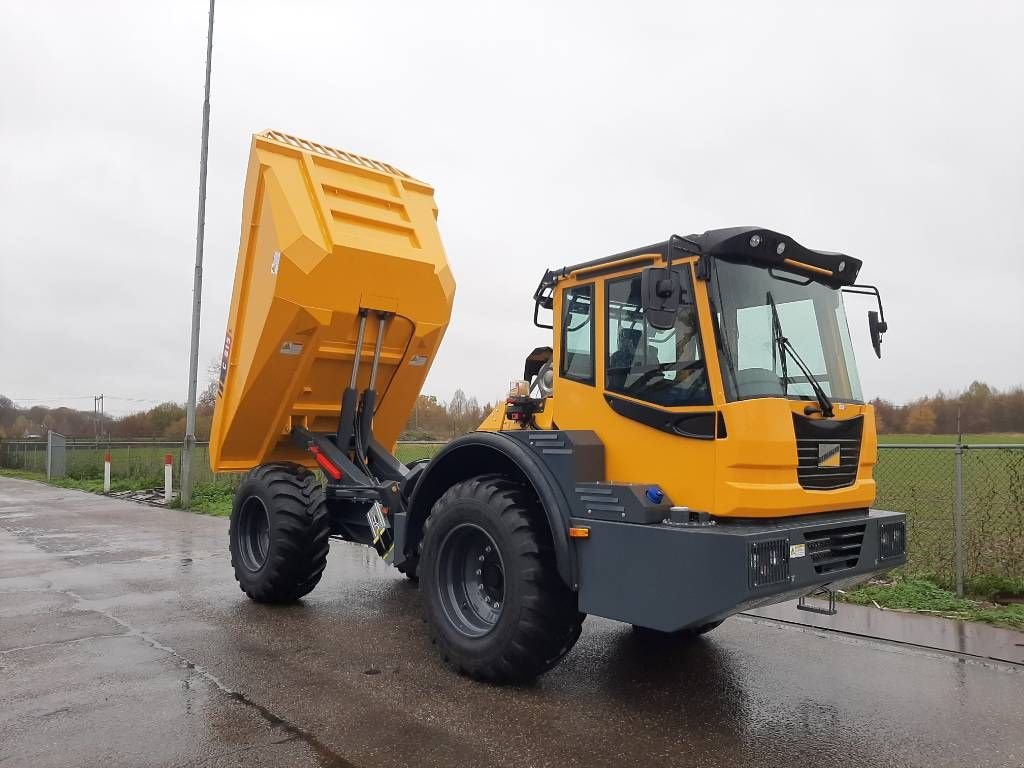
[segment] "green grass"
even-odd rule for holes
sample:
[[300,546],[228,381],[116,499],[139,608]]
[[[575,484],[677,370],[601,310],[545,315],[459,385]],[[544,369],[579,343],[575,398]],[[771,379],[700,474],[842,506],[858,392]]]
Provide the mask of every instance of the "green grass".
[[[126,480],[134,487],[162,487],[164,475],[164,457],[169,453],[172,457],[173,474],[175,485],[179,482],[181,443],[169,442],[158,442],[109,447],[69,443],[66,454],[66,477],[78,480],[102,480],[105,454],[109,452],[111,456],[112,481]],[[31,450],[13,448],[2,457],[7,467],[13,467],[36,473],[46,474],[46,444],[41,442],[34,445]],[[212,483],[223,478],[210,471],[207,445],[195,446],[192,464],[195,483]]]
[[395,454],[399,461],[406,463],[425,458],[431,458],[435,455],[444,447],[444,443],[433,443],[429,444],[398,444]]
[[[82,490],[87,492],[100,493],[104,490],[102,478],[82,478],[66,477],[47,480],[45,473],[24,470],[0,468],[0,476],[11,477],[42,482],[58,487]],[[139,490],[153,486],[142,485],[130,478],[111,479],[111,491],[116,492],[134,490]]]
[[[954,434],[879,434],[878,439],[880,444],[885,445],[896,444],[951,444],[956,443],[958,437]],[[1024,444],[1024,433],[986,433],[984,434],[965,434],[962,438],[964,444],[999,444],[1003,443],[1016,444]]]
[[[219,483],[199,483],[194,486],[192,511],[215,516],[226,516],[230,515],[234,490],[232,486]],[[0,468],[0,476],[29,480],[45,483],[58,487],[75,489],[99,494],[103,492],[103,479],[65,477],[52,479],[48,481],[44,473],[22,470]],[[116,478],[111,480],[111,491],[116,492],[148,489],[159,486],[130,478]],[[180,501],[176,498],[169,506],[173,508],[180,508]]]
[[[234,489],[229,486],[218,484],[198,484],[193,489],[191,511],[213,516],[226,517],[231,515],[234,494]],[[176,508],[180,506],[178,499],[171,505]]]
[[929,578],[915,577],[897,577],[887,582],[873,582],[855,589],[840,597],[847,602],[863,605],[875,605],[888,609],[930,613],[949,618],[987,623],[1017,629],[1024,629],[1024,605],[1016,604],[1004,606],[978,599],[962,598]]

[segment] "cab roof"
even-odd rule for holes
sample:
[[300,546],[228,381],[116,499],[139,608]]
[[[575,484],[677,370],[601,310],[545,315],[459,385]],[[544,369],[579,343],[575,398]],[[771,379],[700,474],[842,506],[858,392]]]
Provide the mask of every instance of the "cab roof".
[[762,227],[746,226],[711,230],[685,236],[673,235],[666,241],[593,260],[546,271],[534,296],[539,307],[552,308],[552,289],[559,280],[580,272],[596,275],[617,270],[622,262],[630,260],[637,266],[644,265],[643,256],[657,255],[667,258],[679,258],[695,255],[701,257],[698,267],[698,275],[705,280],[709,275],[707,258],[717,258],[734,262],[758,264],[804,274],[835,289],[855,284],[862,262],[845,254],[811,249],[804,246],[791,237]]

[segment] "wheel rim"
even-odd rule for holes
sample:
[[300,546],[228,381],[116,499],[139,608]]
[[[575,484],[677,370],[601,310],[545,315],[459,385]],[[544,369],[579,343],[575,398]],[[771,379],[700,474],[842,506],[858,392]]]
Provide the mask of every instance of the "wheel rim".
[[244,567],[251,571],[259,571],[266,562],[269,550],[270,530],[269,513],[264,503],[258,497],[254,496],[247,499],[243,504],[240,511],[238,525],[238,546],[240,558]]
[[503,611],[505,592],[504,566],[498,547],[488,533],[475,524],[463,523],[450,530],[440,545],[437,562],[437,585],[443,610],[451,625],[466,637],[480,637],[490,632],[497,624]]

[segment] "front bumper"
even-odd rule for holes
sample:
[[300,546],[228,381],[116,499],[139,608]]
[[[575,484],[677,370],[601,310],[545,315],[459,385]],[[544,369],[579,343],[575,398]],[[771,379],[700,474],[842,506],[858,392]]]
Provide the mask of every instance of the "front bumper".
[[640,524],[573,518],[572,525],[590,528],[589,537],[577,540],[579,607],[580,611],[664,631],[672,631],[716,621],[743,610],[789,600],[826,586],[837,590],[906,563],[905,514],[870,509],[862,512],[807,516],[788,520],[721,522],[710,525]]

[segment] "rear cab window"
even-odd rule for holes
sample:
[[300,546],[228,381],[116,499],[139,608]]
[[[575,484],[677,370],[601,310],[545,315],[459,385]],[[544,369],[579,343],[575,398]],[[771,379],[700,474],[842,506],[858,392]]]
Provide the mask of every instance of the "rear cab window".
[[594,283],[583,285],[571,286],[564,289],[562,295],[562,322],[560,375],[565,378],[589,384],[594,384],[595,378],[594,335]]

